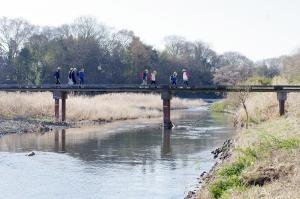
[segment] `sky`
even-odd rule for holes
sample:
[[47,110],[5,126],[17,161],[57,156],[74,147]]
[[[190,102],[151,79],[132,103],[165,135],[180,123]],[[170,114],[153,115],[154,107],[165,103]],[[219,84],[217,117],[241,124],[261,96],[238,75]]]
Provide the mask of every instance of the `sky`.
[[80,16],[91,16],[96,17],[98,21],[106,25],[114,27],[118,30],[123,29],[133,30],[144,42],[159,49],[163,48],[165,36],[176,35],[184,37],[188,40],[193,41],[199,40],[209,44],[216,52],[221,53],[228,51],[237,51],[255,61],[262,59],[291,54],[297,51],[300,47],[300,27],[299,23],[300,15],[300,0],[47,0],[0,0],[0,16],[10,17],[11,18],[20,17],[28,20],[35,25],[43,25],[58,26],[62,24],[73,22],[74,19]]

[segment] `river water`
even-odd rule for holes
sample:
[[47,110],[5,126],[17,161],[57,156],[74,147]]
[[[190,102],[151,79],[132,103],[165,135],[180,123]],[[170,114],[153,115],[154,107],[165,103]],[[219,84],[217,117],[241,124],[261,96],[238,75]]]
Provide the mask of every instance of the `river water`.
[[[13,134],[0,137],[0,198],[10,199],[31,198],[47,199],[60,198],[105,198],[120,199],[124,198],[135,199],[175,199],[184,198],[188,191],[196,189],[197,179],[201,172],[209,170],[215,162],[210,152],[235,134],[231,127],[229,115],[209,112],[204,106],[197,109],[193,109],[177,112],[173,122],[178,126],[170,132],[163,132],[160,126],[161,119],[140,120],[116,122],[100,126],[96,128],[88,127],[77,129],[71,129],[55,131],[49,133]],[[29,157],[25,155],[32,150],[36,152],[35,156]]]

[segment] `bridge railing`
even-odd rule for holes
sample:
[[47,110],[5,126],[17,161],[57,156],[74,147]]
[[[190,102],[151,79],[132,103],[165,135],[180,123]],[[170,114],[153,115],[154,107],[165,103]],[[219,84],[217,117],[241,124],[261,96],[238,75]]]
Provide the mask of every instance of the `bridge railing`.
[[175,87],[169,85],[145,86],[138,85],[134,84],[89,84],[83,85],[53,84],[30,85],[20,84],[0,84],[0,91],[55,91],[76,91],[83,92],[88,91],[111,92],[160,92],[166,90],[172,91],[193,92],[244,92],[242,91],[251,92],[276,92],[280,91],[291,92],[300,92],[300,85],[239,85],[234,85],[236,86],[228,85],[219,85],[197,86],[190,86],[188,87],[179,85]]

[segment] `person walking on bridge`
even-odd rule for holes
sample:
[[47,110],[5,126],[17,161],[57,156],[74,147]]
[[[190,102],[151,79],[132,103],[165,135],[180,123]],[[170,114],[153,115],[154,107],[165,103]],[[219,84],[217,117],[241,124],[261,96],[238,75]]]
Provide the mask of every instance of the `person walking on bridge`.
[[56,80],[56,84],[60,84],[60,69],[62,68],[58,67],[57,66],[57,70],[54,72],[54,76]]
[[78,77],[77,70],[76,68],[73,68],[71,75],[72,81],[75,86],[77,83],[77,77],[76,79],[77,75]]
[[69,85],[73,85],[72,76],[73,67],[72,69],[71,67],[68,73],[68,83]]
[[157,72],[155,69],[151,74],[151,78],[150,76],[151,80],[151,85],[154,85],[156,88],[156,76]]
[[172,86],[176,87],[177,83],[177,73],[175,70],[174,72],[170,77],[170,81]]
[[85,76],[84,72],[84,68],[82,68],[79,72],[80,85],[84,84],[84,76]]
[[182,70],[183,76],[183,82],[186,87],[190,86],[189,85],[188,83],[189,79],[189,75],[186,69],[184,69]]
[[148,69],[145,69],[142,74],[142,84],[140,85],[145,86],[147,86],[148,82],[147,83],[148,77]]

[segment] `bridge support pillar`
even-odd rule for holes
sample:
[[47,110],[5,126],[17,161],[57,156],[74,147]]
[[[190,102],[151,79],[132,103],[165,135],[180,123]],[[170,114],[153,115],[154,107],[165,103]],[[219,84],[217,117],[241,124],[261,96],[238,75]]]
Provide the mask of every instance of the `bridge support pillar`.
[[287,99],[287,92],[281,91],[279,92],[277,92],[277,97],[279,104],[279,114],[280,116],[284,115],[285,111],[285,102]]
[[66,120],[66,106],[67,92],[58,91],[54,91],[53,93],[53,97],[55,101],[55,118],[58,123],[59,119],[59,101],[61,98],[62,102],[61,112],[61,118],[62,122],[65,122]]
[[66,106],[67,92],[63,92],[61,93],[62,105],[62,122],[65,122],[66,120]]
[[162,91],[161,96],[162,101],[163,99],[163,128],[166,129],[172,129],[173,125],[171,121],[170,115],[171,103],[172,95],[170,91]]
[[54,107],[55,115],[55,119],[57,123],[59,120],[59,99],[54,99],[55,101]]

